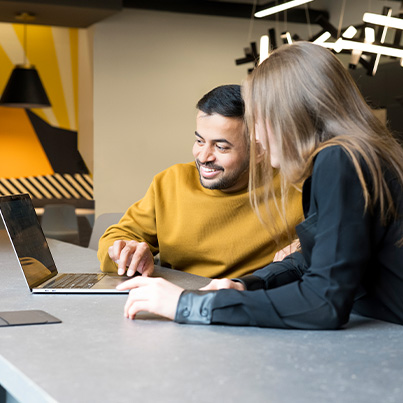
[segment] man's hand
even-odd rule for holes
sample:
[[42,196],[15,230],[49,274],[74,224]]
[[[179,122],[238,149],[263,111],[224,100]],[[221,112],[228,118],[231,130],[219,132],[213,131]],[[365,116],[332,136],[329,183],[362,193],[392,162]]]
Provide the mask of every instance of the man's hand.
[[133,240],[129,241],[125,240],[117,240],[108,250],[109,257],[118,264],[118,274],[123,275],[127,272],[127,276],[133,276],[136,270],[144,276],[148,276],[152,274],[154,269],[154,259],[147,243],[143,242],[138,242]]
[[298,239],[292,242],[292,243],[276,253],[274,257],[273,262],[280,261],[282,261],[285,257],[294,252],[298,249],[300,248],[300,243]]
[[161,278],[136,277],[136,278],[128,280],[120,284],[116,287],[119,290],[131,289],[129,296],[124,308],[124,314],[127,318],[134,319],[137,313],[141,311],[144,311],[159,315],[167,318],[173,320],[175,317],[178,301],[183,289]]
[[242,283],[230,280],[231,279],[213,279],[207,286],[200,288],[200,290],[205,291],[215,290],[226,289],[236,289],[240,291],[244,291],[245,289]]

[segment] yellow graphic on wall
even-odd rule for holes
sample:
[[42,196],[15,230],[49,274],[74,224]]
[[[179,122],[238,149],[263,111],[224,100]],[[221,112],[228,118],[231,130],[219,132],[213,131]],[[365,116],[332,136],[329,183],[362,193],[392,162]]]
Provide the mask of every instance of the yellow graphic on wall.
[[[51,125],[70,130],[77,130],[78,66],[78,30],[74,28],[68,28],[32,25],[27,25],[27,53],[26,58],[27,62],[35,66],[38,71],[51,103],[51,108],[38,109],[32,110]],[[24,62],[24,28],[23,24],[14,24],[0,23],[0,90],[3,91],[14,66]]]
[[[31,110],[51,126],[74,131],[78,130],[77,124],[78,106],[78,29],[33,25],[27,25],[26,62],[36,67],[46,91],[52,106],[48,108],[38,109]],[[24,110],[17,108],[0,107],[0,177],[6,177],[32,175],[44,175],[54,173],[52,169]],[[0,94],[2,93],[15,66],[24,62],[24,24],[18,24],[0,23]]]
[[23,176],[53,174],[53,170],[27,115],[24,109],[0,107],[0,137],[1,141],[0,154],[0,169],[1,177],[16,177]]

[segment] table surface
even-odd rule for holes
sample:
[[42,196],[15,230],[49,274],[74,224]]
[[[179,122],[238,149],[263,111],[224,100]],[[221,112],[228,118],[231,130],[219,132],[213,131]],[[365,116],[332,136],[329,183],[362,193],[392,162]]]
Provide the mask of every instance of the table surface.
[[[62,324],[6,327],[0,328],[0,385],[21,402],[133,402],[269,402],[403,402],[403,326],[353,316],[346,328],[338,331],[311,331],[268,329],[249,327],[180,325],[149,314],[139,314],[135,321],[124,318],[122,311],[127,295],[32,295],[26,286],[10,244],[4,230],[0,230],[0,311],[36,309],[43,310],[61,319]],[[49,245],[59,271],[83,272],[100,270],[95,251],[49,239]],[[158,273],[176,283],[189,288],[196,288],[208,283],[207,279],[159,267]]]

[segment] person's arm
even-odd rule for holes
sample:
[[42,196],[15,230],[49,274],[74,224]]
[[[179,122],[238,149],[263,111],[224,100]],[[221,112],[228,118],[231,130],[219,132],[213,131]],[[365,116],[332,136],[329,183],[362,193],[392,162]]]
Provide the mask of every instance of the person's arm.
[[[212,280],[209,285],[199,290],[191,293],[187,293],[181,288],[161,278],[147,278],[137,278],[121,283],[116,288],[120,290],[131,290],[124,309],[125,316],[133,320],[137,313],[143,310],[166,317],[168,319],[180,321],[179,315],[175,320],[177,314],[182,311],[182,319],[186,317],[186,323],[191,323],[192,319],[199,323],[210,323],[211,319],[211,313],[208,306],[214,297],[214,293],[208,291],[223,289],[231,289],[242,291],[246,289],[243,282],[226,279],[220,279]],[[256,276],[244,276],[242,279],[249,277],[251,283],[253,278],[258,280],[252,287],[252,288],[258,284],[263,288],[272,286],[293,281],[300,277],[300,270],[296,270],[294,266],[289,264],[284,260],[275,264],[274,263],[258,271]],[[184,303],[189,304],[193,299],[198,306],[191,309],[186,308],[180,309],[177,303],[181,297],[181,305]],[[188,317],[193,310],[195,318]],[[298,256],[299,263],[305,262]],[[183,294],[187,296],[186,300],[180,296]],[[290,262],[297,263],[292,258]],[[205,315],[208,310],[210,315]],[[286,274],[289,270],[290,274]]]
[[[302,227],[309,232],[314,228],[311,248],[310,264],[305,273],[297,280],[273,289],[258,289],[254,291],[240,291],[232,289],[225,289],[208,293],[185,291],[181,294],[177,307],[175,321],[182,323],[219,323],[235,325],[248,325],[287,328],[322,329],[331,329],[338,328],[348,321],[354,298],[371,253],[370,240],[370,230],[371,220],[368,213],[364,215],[364,203],[360,184],[352,163],[342,149],[333,147],[320,152],[315,163],[312,181],[311,203],[316,205],[316,213],[308,218]],[[266,268],[256,276],[265,282],[270,276]],[[299,234],[303,250],[306,238],[302,230]]]
[[263,268],[256,271],[252,274],[244,276],[233,280],[240,282],[244,285],[245,290],[269,289],[278,287],[301,279],[302,275],[306,272],[307,266],[302,254],[299,252],[295,252],[289,255],[281,261],[274,262]]
[[281,261],[273,262],[263,268],[256,271],[252,274],[243,276],[239,278],[229,279],[214,279],[206,286],[200,289],[202,291],[226,289],[232,288],[240,290],[248,290],[267,289],[279,287],[288,283],[299,280],[307,269],[306,263],[301,253],[295,251],[293,254],[289,255]]
[[119,223],[108,228],[100,239],[98,250],[98,258],[101,264],[101,270],[105,272],[118,272],[123,275],[128,270],[128,275],[132,275],[137,270],[146,275],[152,274],[154,267],[153,255],[158,254],[158,241],[156,228],[155,211],[155,199],[153,185],[152,183],[144,198],[130,207],[122,218]]

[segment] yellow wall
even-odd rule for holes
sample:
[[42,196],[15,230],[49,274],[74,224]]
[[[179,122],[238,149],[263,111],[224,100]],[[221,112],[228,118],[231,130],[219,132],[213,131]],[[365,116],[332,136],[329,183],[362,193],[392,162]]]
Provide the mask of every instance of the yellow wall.
[[27,115],[24,109],[0,107],[0,139],[1,143],[0,152],[0,177],[6,178],[31,176],[53,174],[54,172],[46,156]]

